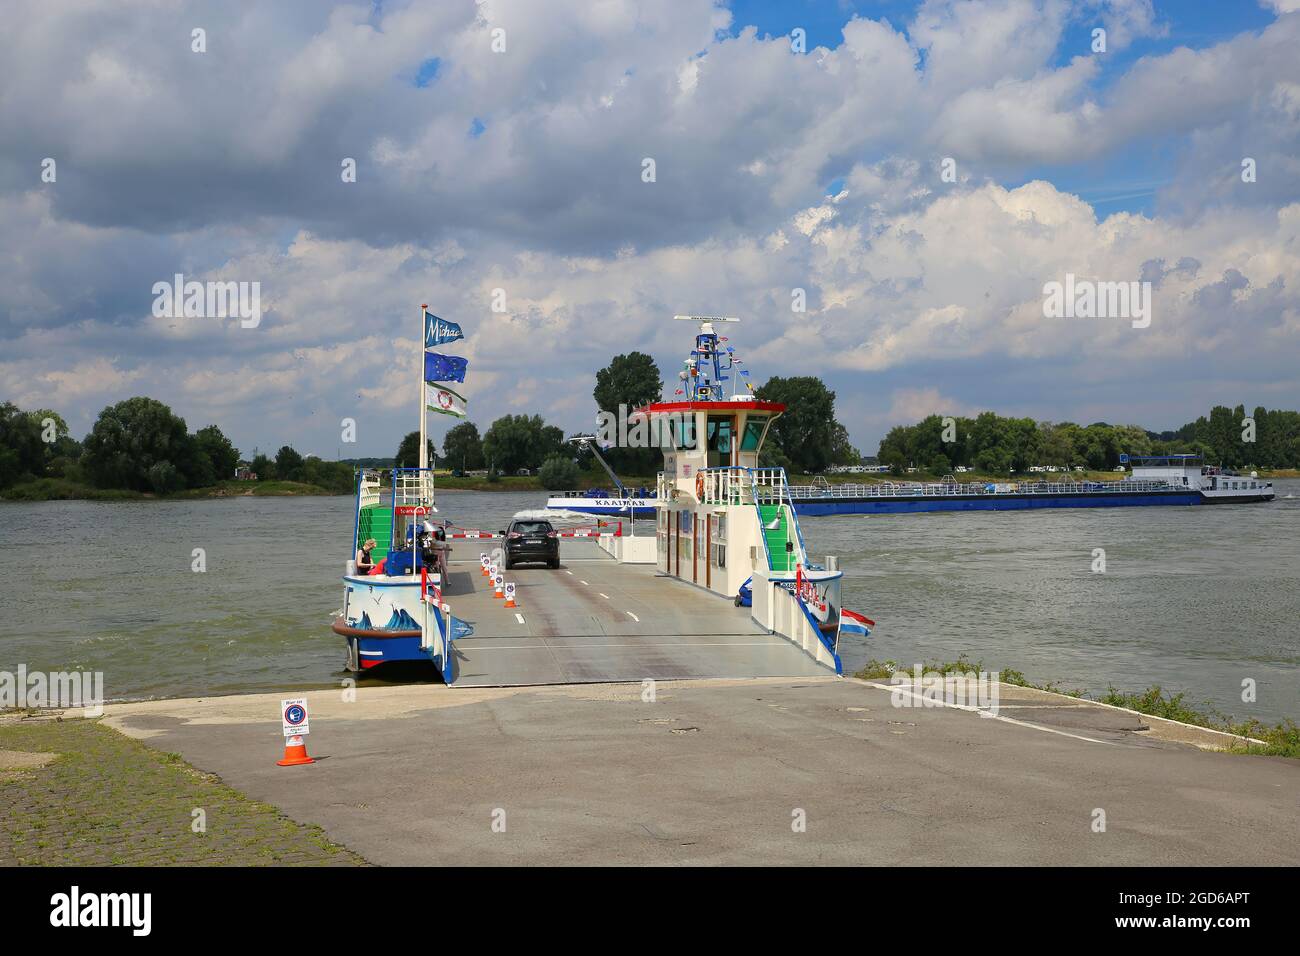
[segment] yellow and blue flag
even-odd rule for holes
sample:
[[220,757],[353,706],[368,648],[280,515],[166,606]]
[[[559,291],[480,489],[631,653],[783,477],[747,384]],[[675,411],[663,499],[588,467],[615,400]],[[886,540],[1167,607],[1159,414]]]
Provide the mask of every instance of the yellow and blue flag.
[[468,363],[466,358],[425,351],[424,359],[425,365],[424,378],[427,383],[445,381],[464,382]]

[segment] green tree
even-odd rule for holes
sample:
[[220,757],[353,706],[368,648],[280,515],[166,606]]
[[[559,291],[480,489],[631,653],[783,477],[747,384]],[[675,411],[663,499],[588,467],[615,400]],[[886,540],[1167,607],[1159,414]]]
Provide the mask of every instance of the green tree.
[[772,423],[768,441],[774,440],[791,462],[797,473],[815,473],[823,471],[832,462],[835,431],[834,405],[835,395],[820,379],[812,376],[781,377],[775,375],[754,393],[758,399],[787,405],[786,411]]
[[12,403],[6,402],[0,405],[0,487],[7,487],[21,480],[40,476],[44,470],[46,451],[45,445],[42,441],[41,426]]
[[855,465],[861,463],[861,454],[852,444],[846,428],[837,421],[833,423],[831,435],[831,463],[838,465]]
[[56,412],[50,409],[38,409],[25,413],[39,430],[44,451],[42,469],[42,474],[57,477],[79,477],[80,471],[77,463],[82,453],[82,444],[71,437],[66,421]]
[[192,488],[207,487],[215,484],[219,477],[210,458],[201,448],[195,435],[187,434],[181,443],[173,462],[182,477],[182,486]]
[[[597,372],[593,395],[598,411],[614,417],[616,423],[619,417],[660,398],[662,390],[661,373],[652,357],[639,351],[615,356],[608,366]],[[658,448],[633,448],[616,446],[603,453],[614,469],[627,474],[648,475],[657,470],[662,463],[662,450]],[[617,431],[607,437],[613,440],[618,439]]]
[[543,487],[549,490],[562,490],[575,488],[581,478],[581,472],[577,464],[570,458],[560,455],[552,455],[543,462],[538,473],[539,480]]
[[[419,430],[408,433],[403,439],[399,446],[394,462],[394,467],[401,468],[419,468]],[[432,441],[426,437],[428,448],[428,460],[431,468],[435,460],[435,447]]]
[[177,468],[168,460],[161,460],[153,463],[148,470],[147,475],[148,484],[153,491],[159,494],[166,494],[179,490],[185,486],[185,478]]
[[291,481],[300,481],[304,461],[303,457],[290,446],[286,445],[281,447],[278,451],[275,458],[275,468],[277,479]]
[[482,441],[475,423],[464,421],[450,428],[443,439],[443,461],[452,469],[468,470],[482,468],[484,463]]
[[346,463],[326,461],[316,456],[307,456],[298,471],[299,481],[317,486],[338,494],[352,493],[355,487],[355,479],[352,466]]
[[536,469],[549,457],[562,452],[563,432],[558,427],[546,425],[540,415],[506,415],[494,421],[485,434],[482,441],[483,453],[492,469],[509,475],[521,468]]
[[216,425],[209,425],[197,432],[194,437],[198,452],[208,459],[213,473],[218,480],[228,480],[234,477],[234,473],[239,461],[239,452]]
[[662,390],[661,373],[652,357],[639,351],[615,356],[609,365],[596,373],[596,382],[593,394],[598,410],[617,414],[621,404],[629,412],[643,405],[658,400]]
[[258,453],[260,454],[255,455],[250,464],[251,471],[257,475],[259,481],[271,480],[275,478],[274,463],[267,455]]
[[154,465],[164,462],[183,475],[182,465],[192,462],[194,446],[183,419],[177,416],[164,403],[145,397],[134,397],[105,408],[100,414],[84,444],[83,466],[88,477],[99,487],[128,489],[140,491],[153,490],[159,482],[168,487],[175,485],[168,469],[162,468],[151,474]]

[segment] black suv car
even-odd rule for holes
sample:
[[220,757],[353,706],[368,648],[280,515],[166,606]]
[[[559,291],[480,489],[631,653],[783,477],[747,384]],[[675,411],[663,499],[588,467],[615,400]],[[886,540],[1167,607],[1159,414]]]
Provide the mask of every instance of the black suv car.
[[510,569],[521,563],[545,563],[552,569],[559,568],[559,538],[549,521],[534,519],[521,519],[512,521],[505,532],[505,568]]

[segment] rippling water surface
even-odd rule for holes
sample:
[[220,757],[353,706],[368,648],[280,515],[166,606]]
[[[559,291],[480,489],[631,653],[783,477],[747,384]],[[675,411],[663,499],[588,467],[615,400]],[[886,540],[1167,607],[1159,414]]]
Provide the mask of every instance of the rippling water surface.
[[[1089,509],[1024,512],[803,518],[805,540],[814,558],[835,553],[845,574],[845,603],[879,622],[871,638],[842,645],[846,671],[872,657],[908,663],[967,655],[993,669],[1012,666],[1033,679],[1096,691],[1160,684],[1239,717],[1300,717],[1300,481],[1278,481],[1280,500],[1270,505]],[[0,573],[13,600],[0,621],[0,669],[102,669],[110,698],[207,694],[329,683],[340,677],[341,647],[327,625],[341,598],[339,579],[352,527],[351,498],[249,498],[185,502],[0,504]],[[441,513],[464,525],[498,529],[514,512],[543,505],[542,493],[441,492]],[[1259,683],[1259,701],[1249,706],[1239,698],[1246,677]],[[1106,573],[1091,572],[1095,548],[1105,548]],[[206,573],[191,571],[195,548],[205,551]]]

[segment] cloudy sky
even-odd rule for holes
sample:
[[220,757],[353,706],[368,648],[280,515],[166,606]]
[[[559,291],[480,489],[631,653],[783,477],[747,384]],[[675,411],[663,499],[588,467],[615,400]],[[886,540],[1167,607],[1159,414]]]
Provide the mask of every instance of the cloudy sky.
[[[104,406],[139,393],[167,401],[192,427],[217,422],[246,454],[287,443],[325,457],[391,454],[414,419],[420,302],[464,327],[471,415],[482,427],[503,413],[538,412],[569,430],[591,427],[593,373],[619,351],[648,350],[672,376],[687,344],[675,311],[741,315],[731,338],[759,382],[771,374],[821,374],[837,392],[839,416],[867,454],[890,426],[931,414],[999,413],[1176,427],[1216,404],[1300,408],[1300,0],[844,0],[546,0],[345,3],[23,0],[6,3],[0,41],[0,398],[61,411],[81,436]],[[263,318],[255,329],[229,318],[155,318],[153,285],[180,272],[190,279],[260,282]],[[1043,284],[1070,274],[1099,281],[1151,281],[1153,321],[1043,317]],[[340,446],[340,420],[357,419],[357,444]],[[1095,28],[1106,30],[1106,52],[1093,52]],[[791,311],[796,289],[806,293],[806,312]],[[194,52],[194,29],[205,30],[206,52]],[[351,158],[357,181],[343,182],[342,163]]]

